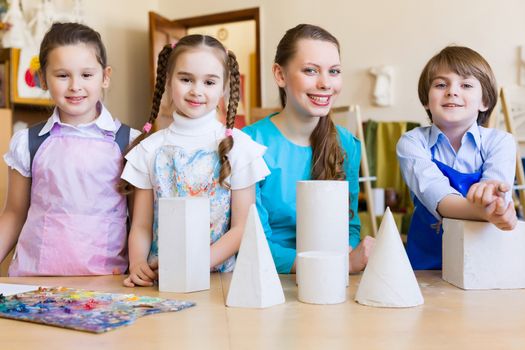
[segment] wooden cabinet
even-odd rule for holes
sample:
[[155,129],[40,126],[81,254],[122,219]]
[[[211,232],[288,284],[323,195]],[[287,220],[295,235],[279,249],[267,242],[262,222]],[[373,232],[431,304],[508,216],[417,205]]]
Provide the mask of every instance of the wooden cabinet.
[[[12,110],[3,107],[0,111],[0,154],[3,156],[7,151],[12,134]],[[0,203],[2,203],[2,209],[5,201],[7,190],[7,174],[8,168],[3,159],[0,163]]]
[[2,159],[0,159],[0,206],[3,211],[7,190],[7,167],[2,157],[8,151],[9,142],[13,133],[13,126],[18,122],[24,122],[29,126],[48,118],[52,110],[52,101],[47,99],[23,98],[19,93],[17,83],[17,77],[19,73],[20,61],[20,49],[0,49],[0,155]]

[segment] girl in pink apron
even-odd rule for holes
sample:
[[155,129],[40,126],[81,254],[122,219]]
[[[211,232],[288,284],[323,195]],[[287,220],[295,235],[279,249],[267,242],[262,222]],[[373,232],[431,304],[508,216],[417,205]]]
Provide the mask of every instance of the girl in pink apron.
[[[210,236],[210,268],[214,271],[232,271],[240,243],[249,206],[255,202],[255,183],[268,175],[269,171],[262,157],[266,148],[254,142],[245,133],[233,128],[240,95],[238,66],[234,54],[226,50],[219,41],[209,36],[191,35],[183,38],[174,46],[168,45],[159,53],[157,77],[151,117],[144,127],[142,135],[136,139],[131,150],[126,156],[127,161],[122,177],[123,192],[130,183],[134,188],[134,209],[129,241],[130,275],[124,282],[125,286],[151,285],[157,277],[158,253],[157,239],[158,199],[165,197],[207,196],[210,200],[211,219]],[[160,101],[167,84],[171,104],[174,108],[173,121],[168,128],[161,130],[146,138],[158,114]],[[228,79],[230,84],[228,109],[225,126],[217,120],[216,110],[224,93]]]
[[16,242],[16,249],[9,270],[9,276],[52,275],[101,275],[126,272],[128,266],[126,221],[127,217],[126,198],[116,190],[122,167],[122,150],[126,148],[130,138],[130,129],[113,118],[101,103],[102,89],[108,87],[111,69],[106,62],[106,53],[99,34],[91,28],[75,23],[63,23],[53,25],[42,41],[39,57],[42,75],[41,87],[48,90],[56,105],[54,112],[48,120],[33,127],[20,131],[13,136],[9,151],[4,158],[9,166],[9,191],[5,210],[0,219],[0,261],[4,258]]

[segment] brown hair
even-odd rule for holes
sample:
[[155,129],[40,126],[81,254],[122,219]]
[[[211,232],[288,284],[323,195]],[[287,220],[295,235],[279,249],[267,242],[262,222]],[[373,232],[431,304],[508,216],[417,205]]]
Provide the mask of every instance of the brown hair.
[[[496,80],[493,72],[490,66],[484,58],[477,52],[467,47],[457,46],[447,46],[427,62],[419,78],[418,89],[419,98],[423,106],[427,106],[429,102],[429,92],[432,82],[440,70],[448,70],[457,74],[463,77],[473,76],[480,82],[482,91],[482,101],[486,107],[488,107],[487,111],[479,112],[477,120],[477,125],[484,125],[488,120],[492,111],[496,104],[498,96]],[[432,122],[432,115],[427,108],[427,113]]]
[[[155,88],[154,88],[151,112],[148,122],[152,125],[157,118],[162,98],[166,85],[170,82],[175,66],[177,58],[183,53],[191,49],[204,48],[210,48],[217,56],[222,63],[224,68],[224,85],[229,81],[229,98],[226,119],[226,129],[233,129],[238,105],[240,97],[240,77],[238,64],[234,53],[226,50],[224,46],[216,39],[207,35],[200,35],[196,34],[186,36],[179,40],[174,47],[171,45],[164,46],[158,57]],[[233,147],[234,141],[232,136],[226,136],[220,143],[218,147],[219,158],[221,167],[220,169],[219,180],[220,185],[226,188],[230,188],[230,185],[226,182],[226,178],[231,174],[231,166],[228,158],[228,154]],[[149,135],[149,131],[144,130],[129,146],[126,154],[133,148]],[[128,183],[122,179],[118,189],[123,193],[129,193],[131,190]]]
[[106,50],[99,33],[88,26],[78,23],[54,23],[44,37],[40,46],[39,59],[41,73],[45,80],[45,73],[48,63],[48,57],[50,52],[54,49],[58,47],[77,44],[81,43],[92,46],[95,50],[96,58],[104,70],[107,66],[107,57]]
[[[312,161],[311,178],[315,180],[342,180],[346,178],[343,168],[345,153],[341,147],[338,140],[336,127],[329,115],[321,118],[310,136],[310,142],[312,146]],[[329,42],[335,45],[340,53],[340,46],[338,41],[332,34],[320,27],[308,24],[300,24],[295,27],[288,30],[278,44],[274,61],[277,64],[283,67],[292,59],[297,50],[297,43],[302,39],[309,39]],[[286,93],[284,88],[279,88],[280,99],[283,107],[286,105]]]

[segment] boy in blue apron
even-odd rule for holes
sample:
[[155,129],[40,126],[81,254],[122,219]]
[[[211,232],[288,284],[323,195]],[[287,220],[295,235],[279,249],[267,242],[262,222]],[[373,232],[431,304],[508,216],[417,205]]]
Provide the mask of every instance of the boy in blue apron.
[[416,128],[402,136],[397,145],[397,152],[403,176],[411,191],[415,207],[408,234],[407,253],[414,269],[442,269],[442,234],[441,221],[442,217],[484,221],[489,221],[501,229],[510,230],[516,225],[516,213],[512,203],[510,188],[514,181],[516,145],[511,134],[499,130],[482,127],[487,121],[497,101],[497,87],[494,75],[488,63],[476,52],[466,47],[450,46],[442,50],[427,63],[420,76],[418,88],[419,98],[430,118],[431,126]]

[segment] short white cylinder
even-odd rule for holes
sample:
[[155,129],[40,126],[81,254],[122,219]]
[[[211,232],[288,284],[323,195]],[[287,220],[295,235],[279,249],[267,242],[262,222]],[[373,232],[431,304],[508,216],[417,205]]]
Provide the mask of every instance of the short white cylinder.
[[346,262],[348,255],[340,252],[318,251],[308,251],[297,254],[297,269],[298,297],[299,301],[306,303],[317,304],[336,304],[346,302]]

